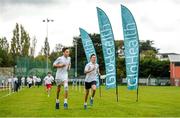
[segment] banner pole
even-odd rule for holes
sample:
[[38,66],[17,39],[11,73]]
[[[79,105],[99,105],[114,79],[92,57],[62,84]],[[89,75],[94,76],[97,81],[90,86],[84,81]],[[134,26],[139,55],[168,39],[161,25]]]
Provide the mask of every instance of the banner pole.
[[118,92],[118,88],[117,79],[116,77],[116,93],[117,103],[119,100],[118,96],[119,96]]
[[[138,73],[137,86],[137,94],[136,92],[137,96],[136,101],[137,103],[139,99],[139,77],[140,69],[138,64]],[[138,58],[140,64],[140,49],[139,52],[138,51],[139,54],[138,56],[139,60]],[[140,43],[140,41],[138,40],[139,45]],[[139,48],[140,48],[140,47],[139,46]]]
[[99,91],[100,97],[100,99],[102,94],[101,93],[101,86],[100,75],[99,76]]
[[137,95],[136,102],[138,102],[139,94],[139,88],[138,86],[137,90],[136,94],[137,93],[136,97]]
[[116,51],[117,51],[115,42],[114,40],[115,47],[115,61],[116,67],[115,65],[116,69],[116,93],[117,103],[119,101],[119,97],[118,86],[117,73],[117,63],[116,65],[117,61],[116,61],[118,57],[118,53]]

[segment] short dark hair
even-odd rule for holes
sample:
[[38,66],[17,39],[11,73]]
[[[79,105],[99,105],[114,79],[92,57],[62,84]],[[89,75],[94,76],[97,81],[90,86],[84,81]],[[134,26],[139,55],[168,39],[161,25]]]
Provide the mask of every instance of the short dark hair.
[[62,52],[64,52],[69,48],[66,47],[65,46],[62,50]]
[[91,54],[90,58],[92,58],[92,56],[97,56],[95,54]]
[[51,72],[48,72],[48,74],[51,74]]

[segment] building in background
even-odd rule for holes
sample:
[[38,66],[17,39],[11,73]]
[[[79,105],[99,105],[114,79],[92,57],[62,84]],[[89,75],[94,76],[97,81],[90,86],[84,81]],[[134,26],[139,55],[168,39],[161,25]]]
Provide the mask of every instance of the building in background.
[[169,60],[169,57],[167,56],[172,55],[178,55],[180,54],[172,53],[158,53],[157,55],[156,53],[156,58],[157,58],[162,61]]
[[180,55],[169,55],[168,58],[169,56],[170,64],[170,77],[171,85],[180,86]]

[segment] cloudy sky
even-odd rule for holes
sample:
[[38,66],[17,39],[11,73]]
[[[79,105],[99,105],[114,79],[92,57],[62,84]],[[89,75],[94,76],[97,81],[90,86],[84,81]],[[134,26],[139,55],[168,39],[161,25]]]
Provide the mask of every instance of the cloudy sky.
[[153,40],[157,48],[160,48],[160,52],[171,52],[180,53],[180,13],[179,15],[180,7],[180,0],[0,0],[0,37],[5,36],[10,41],[12,37],[12,32],[15,26],[15,22],[22,24],[29,33],[31,38],[36,37],[38,41],[37,42],[36,53],[37,55],[44,43],[43,44],[46,34],[46,24],[41,21],[44,19],[49,18],[55,21],[49,24],[49,42],[52,50],[55,46],[55,44],[60,43],[66,46],[72,45],[73,36],[79,36],[79,27],[86,29],[90,33],[99,33],[98,22],[97,20],[96,7],[100,7],[106,12],[110,19],[116,40],[123,39],[122,26],[121,17],[120,4],[122,4],[129,8],[133,14],[137,23],[137,28],[138,26],[140,40]]

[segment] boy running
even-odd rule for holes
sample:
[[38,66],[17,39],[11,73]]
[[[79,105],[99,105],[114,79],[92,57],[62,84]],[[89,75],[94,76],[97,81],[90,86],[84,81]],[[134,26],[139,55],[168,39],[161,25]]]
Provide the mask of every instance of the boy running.
[[47,93],[48,93],[48,98],[50,96],[50,92],[52,87],[52,83],[54,80],[54,78],[51,74],[51,72],[48,72],[48,74],[44,79],[45,84]]
[[89,89],[91,88],[92,92],[92,96],[90,98],[90,105],[93,105],[94,98],[96,90],[96,79],[99,73],[99,66],[96,62],[96,55],[94,54],[93,53],[90,57],[90,62],[87,64],[86,64],[84,72],[86,74],[85,81],[85,87],[86,91],[85,95],[84,108],[85,109],[87,109],[87,101],[89,93]]
[[64,85],[64,92],[65,90],[64,99],[64,109],[68,109],[68,104],[67,100],[68,96],[68,71],[70,70],[71,66],[71,58],[69,56],[69,49],[67,48],[63,48],[62,50],[63,54],[64,55],[56,59],[54,63],[53,62],[53,66],[57,68],[56,76],[55,80],[57,85],[57,90],[56,105],[56,109],[59,109],[59,94],[61,90],[61,86]]

